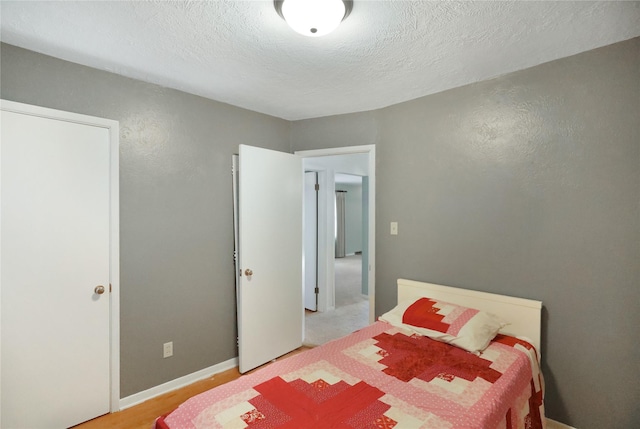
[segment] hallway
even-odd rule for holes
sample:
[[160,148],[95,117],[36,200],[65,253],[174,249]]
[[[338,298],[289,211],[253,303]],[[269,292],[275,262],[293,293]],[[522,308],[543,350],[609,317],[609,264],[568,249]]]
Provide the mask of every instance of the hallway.
[[369,324],[369,299],[361,294],[361,268],[362,260],[361,255],[353,255],[335,259],[335,299],[336,309],[325,312],[315,312],[305,311],[305,345],[319,345],[348,334]]

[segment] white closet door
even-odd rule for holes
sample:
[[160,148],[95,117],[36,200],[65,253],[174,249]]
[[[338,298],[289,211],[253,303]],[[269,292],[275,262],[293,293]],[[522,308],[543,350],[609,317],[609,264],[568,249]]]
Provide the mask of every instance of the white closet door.
[[[109,129],[24,114],[2,111],[1,178],[1,238],[2,374],[2,428],[59,428],[68,427],[110,411],[110,305],[109,292],[110,270],[110,138]],[[98,285],[104,288],[104,294],[96,293]]]

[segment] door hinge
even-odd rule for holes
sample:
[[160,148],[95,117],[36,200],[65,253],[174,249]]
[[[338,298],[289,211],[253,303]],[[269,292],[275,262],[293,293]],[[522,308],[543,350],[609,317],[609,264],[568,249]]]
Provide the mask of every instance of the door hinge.
[[315,294],[319,294],[319,289],[317,286],[314,290]]
[[319,191],[320,187],[319,184],[316,183],[315,186],[315,191]]

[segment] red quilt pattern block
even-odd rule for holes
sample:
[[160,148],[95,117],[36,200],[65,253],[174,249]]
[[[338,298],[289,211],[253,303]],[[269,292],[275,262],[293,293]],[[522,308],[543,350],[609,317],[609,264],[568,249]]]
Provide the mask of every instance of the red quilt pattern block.
[[447,304],[455,309],[455,314],[451,319],[445,322],[446,315],[439,313],[442,309],[440,304],[428,298],[421,298],[416,301],[405,310],[402,317],[402,322],[406,324],[452,335],[457,335],[464,325],[474,316],[478,313],[478,310],[458,306],[451,304]]
[[394,428],[397,424],[397,422],[388,417],[383,415],[382,417],[376,419],[375,422],[375,428],[378,429],[390,429]]
[[436,306],[436,302],[426,298],[421,298],[408,307],[404,313],[402,321],[407,324],[422,327],[444,333],[446,333],[450,325],[441,321],[445,317],[437,312],[441,310]]
[[383,333],[373,338],[377,341],[376,346],[384,350],[384,358],[378,362],[386,366],[384,372],[401,380],[407,382],[414,378],[418,378],[428,382],[437,377],[451,380],[454,376],[472,381],[480,377],[493,384],[502,374],[489,366],[492,362],[458,348],[421,336],[409,336],[399,333],[392,335]]
[[247,425],[249,425],[260,420],[264,420],[265,416],[261,413],[255,409],[254,409],[242,415],[241,418]]
[[321,380],[310,383],[298,379],[288,383],[278,376],[254,387],[261,395],[248,401],[256,408],[241,419],[252,429],[266,429],[270,428],[289,429],[350,429],[363,427],[378,428],[392,428],[398,423],[383,414],[391,407],[377,400],[385,393],[361,381],[352,386],[342,381],[331,385]]

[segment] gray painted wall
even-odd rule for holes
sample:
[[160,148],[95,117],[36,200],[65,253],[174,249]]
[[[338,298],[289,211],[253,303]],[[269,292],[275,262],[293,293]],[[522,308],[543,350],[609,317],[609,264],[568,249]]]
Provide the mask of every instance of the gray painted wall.
[[[8,45],[1,44],[1,97],[5,99],[118,120],[121,128],[120,144],[121,330],[121,396],[125,397],[237,356],[236,335],[231,176],[231,157],[240,142],[290,152],[289,122],[206,99],[70,63]],[[162,343],[174,341],[174,357],[162,359]]]
[[[294,122],[291,130],[294,150],[367,144],[377,144],[376,311],[377,315],[396,304],[396,278],[401,277],[543,300],[543,354],[547,391],[546,404],[548,416],[581,429],[640,427],[640,349],[637,345],[640,310],[640,39],[634,39],[511,74],[375,111]],[[389,236],[389,221],[399,221],[399,236]]]
[[[121,128],[122,397],[228,359],[235,355],[235,324],[229,160],[239,142],[287,151],[291,140],[296,150],[369,144],[377,144],[377,209],[376,314],[395,305],[395,278],[404,277],[544,300],[543,355],[548,392],[546,402],[548,416],[582,429],[640,427],[640,383],[640,350],[635,344],[640,324],[640,89],[640,39],[635,39],[483,82],[375,111],[291,123],[190,95],[83,67],[2,44],[1,98],[120,120]],[[161,359],[161,343],[173,339],[176,353],[172,359]],[[387,231],[391,220],[398,220],[400,235],[392,237]]]

